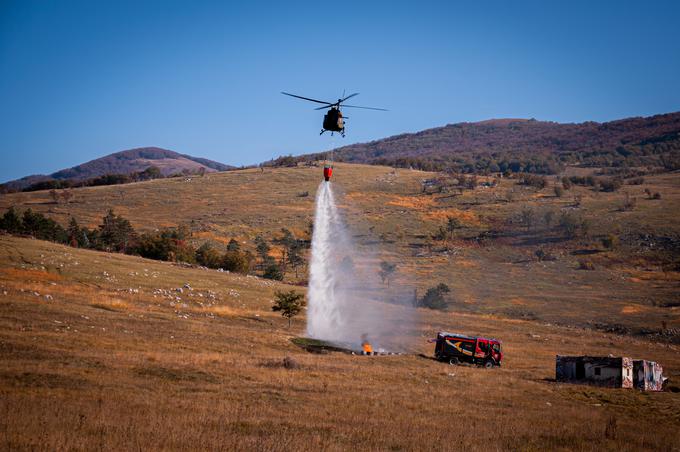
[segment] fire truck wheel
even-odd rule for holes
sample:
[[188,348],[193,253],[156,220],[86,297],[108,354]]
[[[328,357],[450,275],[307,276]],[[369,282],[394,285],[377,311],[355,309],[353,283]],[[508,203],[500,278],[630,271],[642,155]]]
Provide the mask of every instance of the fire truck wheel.
[[452,365],[457,365],[459,363],[459,359],[456,357],[452,357],[451,359],[450,357],[449,364]]
[[490,368],[494,367],[494,362],[492,360],[488,360],[484,363],[484,367],[486,368]]

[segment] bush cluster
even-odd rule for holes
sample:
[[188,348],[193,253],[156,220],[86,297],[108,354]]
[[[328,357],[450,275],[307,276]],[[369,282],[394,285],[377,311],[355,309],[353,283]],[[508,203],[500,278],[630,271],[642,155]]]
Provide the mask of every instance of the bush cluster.
[[540,189],[544,189],[547,185],[547,178],[544,176],[533,174],[524,173],[519,175],[518,176],[518,184],[520,185],[531,186]]
[[110,185],[123,184],[163,178],[164,177],[158,167],[154,166],[150,166],[142,171],[125,174],[106,174],[80,181],[72,179],[53,179],[37,182],[21,190],[27,192],[42,190],[75,188],[78,187]]
[[573,185],[589,186],[602,191],[609,192],[616,191],[622,187],[623,183],[623,179],[620,176],[612,177],[578,176],[572,176],[568,178]]
[[20,216],[12,206],[0,219],[0,230],[13,234],[22,235],[29,235],[42,240],[47,240],[62,243],[67,243],[68,235],[65,229],[53,220],[46,217],[40,213],[33,212],[30,208],[25,211]]
[[232,272],[246,273],[250,270],[253,257],[249,252],[242,252],[236,241],[231,241],[226,252],[221,254],[206,242],[197,249],[188,242],[192,234],[184,225],[177,228],[164,228],[154,232],[140,235],[136,232],[129,221],[109,210],[98,227],[92,230],[80,226],[72,216],[66,230],[53,220],[29,209],[19,215],[13,206],[0,218],[0,230],[11,234],[32,236],[36,238],[70,245],[70,246],[136,255],[150,259],[203,265],[210,268],[221,268]]

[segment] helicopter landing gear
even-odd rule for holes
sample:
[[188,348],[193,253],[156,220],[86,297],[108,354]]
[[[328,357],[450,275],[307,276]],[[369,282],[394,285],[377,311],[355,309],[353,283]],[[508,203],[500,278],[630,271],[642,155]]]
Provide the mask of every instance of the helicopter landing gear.
[[322,129],[320,133],[321,136],[326,130],[324,129]]

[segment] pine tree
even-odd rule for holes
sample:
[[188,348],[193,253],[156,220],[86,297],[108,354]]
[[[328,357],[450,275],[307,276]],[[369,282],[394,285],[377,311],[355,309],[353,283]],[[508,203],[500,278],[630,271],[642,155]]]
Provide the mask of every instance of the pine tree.
[[78,247],[80,244],[82,236],[81,230],[75,218],[71,216],[67,230],[68,238],[68,242],[70,246],[74,247]]
[[274,304],[272,307],[272,311],[276,312],[280,311],[282,316],[288,319],[288,326],[290,329],[291,323],[291,319],[299,313],[306,304],[304,297],[304,294],[298,293],[293,290],[286,292],[281,292],[277,291],[275,294],[276,299]]
[[14,207],[12,206],[5,213],[0,219],[0,229],[12,234],[16,234],[21,232],[23,227],[21,219],[17,213]]

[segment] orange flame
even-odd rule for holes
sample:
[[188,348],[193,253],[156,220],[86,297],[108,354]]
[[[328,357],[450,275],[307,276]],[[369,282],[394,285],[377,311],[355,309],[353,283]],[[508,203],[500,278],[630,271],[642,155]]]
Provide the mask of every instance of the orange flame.
[[364,341],[362,344],[363,349],[364,353],[366,353],[368,354],[373,352],[371,344],[367,341]]

